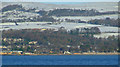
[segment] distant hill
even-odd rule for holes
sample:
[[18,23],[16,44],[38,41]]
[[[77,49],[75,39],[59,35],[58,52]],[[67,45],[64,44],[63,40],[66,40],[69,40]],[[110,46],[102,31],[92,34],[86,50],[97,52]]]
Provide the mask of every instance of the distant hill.
[[2,12],[13,10],[17,9],[21,9],[22,7],[22,5],[7,5],[9,6],[4,6],[6,7],[2,8]]
[[20,3],[14,2],[9,3],[7,2],[3,2],[2,5],[2,7],[4,7],[11,4],[20,4],[24,6],[22,7],[30,8],[34,8],[47,10],[59,8],[65,8],[78,9],[96,9],[96,10],[104,12],[105,11],[118,11],[118,3],[116,2],[94,2],[84,3],[70,4],[55,4],[49,3],[35,2],[18,2]]
[[[93,16],[102,15],[115,14],[119,13],[117,11],[118,7],[117,9],[117,3],[113,2],[115,3],[84,3],[68,4],[63,4],[65,3],[61,4],[47,3],[30,2],[26,2],[22,3],[24,2],[17,3],[13,2],[13,3],[4,2],[3,4],[2,2],[2,9],[3,13],[2,14],[3,22],[11,22],[15,21],[19,22],[32,21],[32,22],[35,21],[48,21],[52,22],[57,20],[51,17],[54,16],[58,16],[56,17],[63,16]],[[102,11],[104,12],[101,12]]]

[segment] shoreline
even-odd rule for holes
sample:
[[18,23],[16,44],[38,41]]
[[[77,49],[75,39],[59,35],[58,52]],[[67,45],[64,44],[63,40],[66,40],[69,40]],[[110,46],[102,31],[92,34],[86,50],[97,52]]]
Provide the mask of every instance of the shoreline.
[[0,55],[5,56],[10,56],[8,55],[15,56],[13,55],[24,56],[34,56],[47,55],[120,55],[120,53],[80,53],[78,54],[0,54]]

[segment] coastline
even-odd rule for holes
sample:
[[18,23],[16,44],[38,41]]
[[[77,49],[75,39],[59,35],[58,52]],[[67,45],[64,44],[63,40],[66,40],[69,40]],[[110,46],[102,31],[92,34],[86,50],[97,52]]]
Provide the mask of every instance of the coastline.
[[23,56],[29,56],[27,55],[33,56],[46,55],[120,55],[120,53],[79,53],[77,54],[0,54],[1,55],[5,56],[9,55],[13,55],[14,57],[14,55]]

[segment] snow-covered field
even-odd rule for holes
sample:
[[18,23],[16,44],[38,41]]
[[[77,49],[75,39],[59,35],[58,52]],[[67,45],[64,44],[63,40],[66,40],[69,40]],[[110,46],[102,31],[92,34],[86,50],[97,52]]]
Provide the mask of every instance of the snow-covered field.
[[1,18],[6,19],[14,20],[21,19],[30,18],[40,16],[40,15],[36,13],[26,12],[13,10],[12,11],[8,11],[4,12],[0,15],[4,16]]
[[[13,23],[0,23],[0,30],[4,30],[15,29],[37,29],[35,28],[39,29],[43,28],[52,29],[59,29],[60,27],[64,27],[65,29],[69,31],[70,30],[78,28],[80,29],[83,28],[98,27],[102,33],[101,34],[97,34],[93,36],[97,38],[98,38],[102,37],[100,38],[107,38],[109,36],[115,35],[113,36],[118,36],[118,32],[117,34],[118,30],[118,27],[114,27],[106,26],[98,25],[83,23],[77,23],[63,22],[59,24],[52,24],[50,25],[46,23],[53,23],[51,22],[21,22],[17,24],[19,25],[17,26]],[[104,33],[106,32],[117,32],[115,33]]]
[[110,36],[115,36],[116,37],[120,34],[118,33],[103,33],[99,34],[95,34],[94,37],[99,38],[108,38]]
[[69,19],[75,19],[73,20],[78,19],[80,19],[82,21],[87,21],[97,19],[104,19],[110,17],[108,18],[118,19],[118,14],[115,14],[111,15],[107,15],[95,16],[69,16],[59,17],[55,17],[55,16],[52,18],[65,20],[66,18]]
[[[51,29],[63,27],[67,30],[70,30],[78,28],[84,28],[97,27],[99,28],[101,32],[118,32],[118,27],[114,27],[106,26],[91,24],[83,23],[73,23],[67,22],[63,22],[59,24],[52,24],[50,25],[46,23],[53,23],[51,22],[21,22],[23,23],[18,23],[18,26],[17,26],[13,23],[0,23],[0,26],[4,27],[2,28],[6,30],[7,29],[27,29],[25,28],[29,29],[28,28],[34,29],[32,28],[53,28]],[[8,28],[5,28],[6,27]]]

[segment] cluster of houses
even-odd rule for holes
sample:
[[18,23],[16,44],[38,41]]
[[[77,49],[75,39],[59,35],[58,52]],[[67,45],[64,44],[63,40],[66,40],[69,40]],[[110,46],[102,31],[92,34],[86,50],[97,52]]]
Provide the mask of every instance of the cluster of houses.
[[[7,49],[9,49],[7,46],[0,46],[0,55],[33,55],[34,53],[31,53],[31,52],[23,52],[23,51],[15,50],[15,51],[14,50],[7,50]],[[5,50],[6,49],[6,50]]]
[[3,41],[6,41],[4,42],[9,41],[14,41],[12,42],[20,41],[24,41],[24,39],[19,38],[19,39],[7,38],[3,38]]

